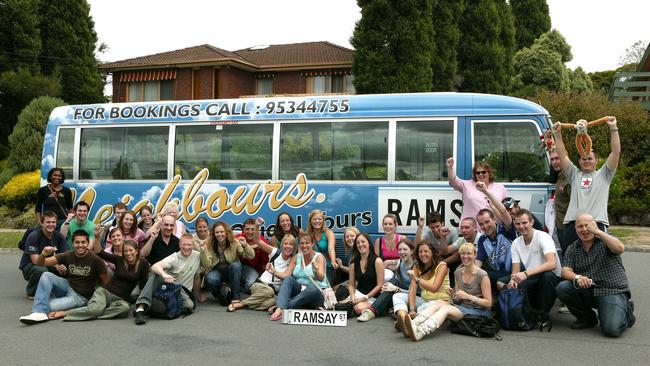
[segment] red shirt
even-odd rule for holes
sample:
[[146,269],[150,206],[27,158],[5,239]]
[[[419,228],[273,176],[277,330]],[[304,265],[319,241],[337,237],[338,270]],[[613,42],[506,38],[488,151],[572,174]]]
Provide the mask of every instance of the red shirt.
[[[248,265],[255,269],[259,274],[263,273],[269,260],[268,254],[258,247],[254,249],[255,255],[253,259],[248,259],[241,257],[240,258],[241,263]],[[245,237],[245,233],[236,234],[236,238]],[[268,244],[268,241],[264,237],[260,235],[260,239],[264,241],[264,242]]]

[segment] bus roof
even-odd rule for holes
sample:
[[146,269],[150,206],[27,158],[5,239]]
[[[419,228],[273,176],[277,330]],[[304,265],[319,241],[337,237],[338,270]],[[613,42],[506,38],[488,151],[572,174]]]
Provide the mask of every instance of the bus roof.
[[428,117],[528,115],[549,115],[545,108],[530,101],[512,97],[486,94],[445,92],[437,93],[382,94],[366,95],[339,95],[292,97],[270,97],[212,100],[170,101],[80,105],[57,107],[51,114],[49,124],[53,125],[66,124],[98,124],[118,122],[138,123],[196,121],[215,121],[292,120],[334,118],[413,117]]

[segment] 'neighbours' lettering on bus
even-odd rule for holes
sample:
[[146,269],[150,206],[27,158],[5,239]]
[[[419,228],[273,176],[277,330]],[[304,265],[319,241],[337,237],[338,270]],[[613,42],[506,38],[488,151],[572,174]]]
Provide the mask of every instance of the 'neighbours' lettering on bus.
[[[299,208],[306,204],[315,194],[315,189],[310,189],[306,176],[302,173],[298,174],[295,181],[290,184],[286,184],[281,180],[273,182],[269,180],[265,182],[239,186],[231,193],[224,187],[219,186],[207,195],[202,192],[203,187],[209,176],[208,168],[204,168],[198,173],[190,184],[185,189],[179,203],[177,198],[170,200],[180,181],[180,176],[175,176],[162,190],[159,198],[155,205],[155,212],[160,212],[165,204],[169,201],[177,201],[181,207],[182,217],[187,222],[191,222],[199,215],[205,212],[211,219],[217,219],[224,213],[228,211],[233,214],[238,215],[245,210],[247,214],[252,215],[258,212],[261,206],[266,202],[270,210],[277,210],[285,205],[291,208]],[[94,220],[97,224],[111,216],[110,205],[104,205],[98,211]],[[96,193],[93,187],[89,187],[79,196],[94,201]],[[134,210],[150,203],[149,199],[144,199],[135,204]],[[128,203],[131,197],[123,197],[121,201]]]
[[170,104],[159,104],[125,105],[113,106],[109,109],[99,106],[79,107],[73,109],[72,119],[77,120],[137,119],[144,119],[148,120],[193,117],[198,117],[203,114],[209,117],[268,115],[317,114],[349,113],[350,109],[350,98],[324,98],[320,99],[306,98],[295,100],[284,100],[268,99],[249,101],[212,102],[208,104],[200,103]]

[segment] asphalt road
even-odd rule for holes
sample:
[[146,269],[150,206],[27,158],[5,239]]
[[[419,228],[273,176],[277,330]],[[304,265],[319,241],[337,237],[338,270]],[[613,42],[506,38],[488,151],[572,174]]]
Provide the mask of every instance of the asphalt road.
[[150,320],[143,326],[134,325],[133,318],[72,323],[53,321],[27,327],[18,321],[19,316],[31,313],[31,302],[24,297],[24,282],[17,268],[19,257],[13,254],[0,255],[0,297],[3,310],[0,314],[1,365],[165,365],[182,364],[205,365],[432,365],[603,365],[607,364],[650,365],[650,317],[646,311],[650,302],[650,265],[650,253],[625,253],[624,258],[636,304],[637,323],[619,339],[609,339],[601,336],[597,328],[580,331],[571,330],[568,325],[574,320],[572,316],[552,313],[554,325],[551,333],[501,331],[503,341],[455,335],[441,329],[416,344],[393,332],[389,318],[379,318],[367,323],[349,322],[347,327],[325,327],[286,325],[268,321],[266,313],[247,310],[229,313],[212,301],[199,306],[196,313],[184,319],[170,320]]

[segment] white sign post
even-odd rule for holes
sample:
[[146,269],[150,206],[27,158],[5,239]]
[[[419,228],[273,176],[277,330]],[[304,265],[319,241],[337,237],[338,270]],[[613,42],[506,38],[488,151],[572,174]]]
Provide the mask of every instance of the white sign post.
[[313,310],[297,309],[283,310],[283,316],[282,323],[292,325],[302,325],[325,326],[334,326],[343,327],[347,326],[347,312],[343,311]]

